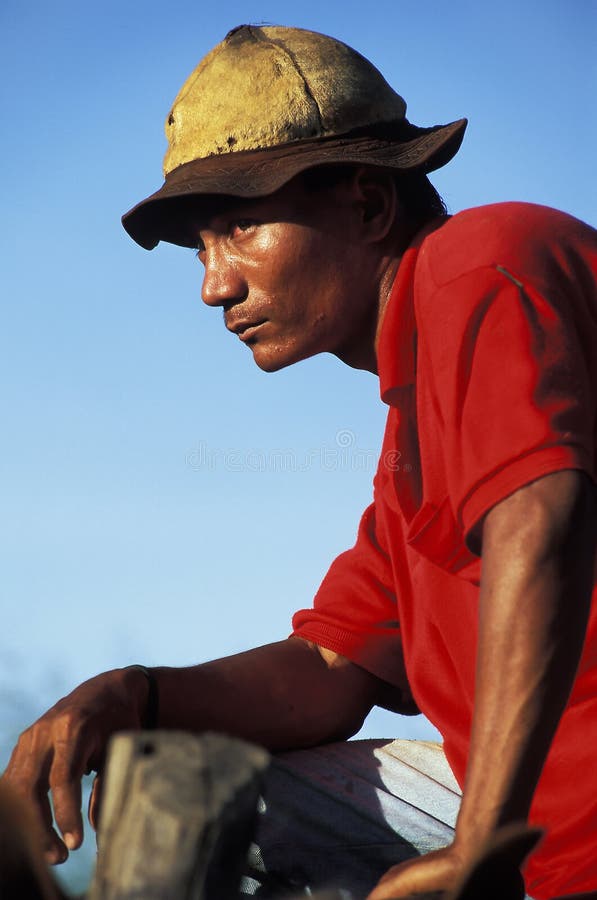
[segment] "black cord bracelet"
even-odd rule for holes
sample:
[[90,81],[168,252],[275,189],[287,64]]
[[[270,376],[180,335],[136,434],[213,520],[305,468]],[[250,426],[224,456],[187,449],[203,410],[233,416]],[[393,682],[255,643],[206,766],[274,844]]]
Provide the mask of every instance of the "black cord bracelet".
[[147,679],[148,683],[148,695],[145,713],[142,722],[142,728],[145,730],[155,730],[157,727],[159,707],[159,697],[157,681],[152,671],[143,665],[139,664],[133,664],[126,667],[142,672]]

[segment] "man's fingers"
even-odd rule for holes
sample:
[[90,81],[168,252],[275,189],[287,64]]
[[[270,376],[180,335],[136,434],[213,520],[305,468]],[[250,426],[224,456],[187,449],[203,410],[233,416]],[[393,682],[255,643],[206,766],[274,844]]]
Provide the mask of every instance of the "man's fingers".
[[20,797],[19,802],[28,810],[31,821],[37,827],[29,829],[32,842],[36,844],[43,853],[48,863],[54,865],[64,862],[68,857],[68,848],[53,827],[53,820],[52,809],[48,795],[44,793],[43,788],[39,788],[32,794],[22,788],[17,780],[12,780],[9,784],[16,797]]
[[34,728],[29,728],[21,734],[2,779],[20,800],[24,808],[28,809],[31,820],[37,824],[36,834],[32,833],[32,840],[42,849],[49,863],[62,862],[68,855],[63,843],[53,829],[53,816],[46,790],[43,785],[51,765],[52,753],[41,749]]
[[102,776],[99,772],[94,779],[89,800],[88,813],[89,822],[93,829],[97,831],[99,821],[99,817],[101,805],[101,801],[103,786],[103,780]]
[[50,774],[50,787],[56,824],[62,835],[66,847],[70,850],[76,849],[81,845],[83,838],[83,826],[81,810],[81,775],[72,773],[69,766],[57,761]]
[[52,865],[59,864],[65,862],[68,857],[68,850],[53,827],[53,820],[51,806],[47,795],[40,795],[35,804],[36,811],[40,813],[38,821],[41,819],[42,829],[40,836],[41,846],[47,862]]
[[50,865],[57,865],[65,862],[68,857],[68,850],[65,845],[54,830],[52,828],[52,835],[48,836],[43,849],[45,860]]
[[423,900],[431,899],[436,894],[441,897],[452,888],[458,876],[461,865],[452,846],[407,861],[392,867],[381,879],[372,892],[368,895],[367,900],[397,900],[403,898],[419,897]]
[[[5,773],[6,781],[28,802],[32,802],[42,830],[41,842],[51,862],[60,862],[67,858],[69,850],[79,847],[83,839],[83,824],[81,812],[81,780],[84,773],[101,767],[108,738],[115,731],[128,727],[139,727],[140,702],[131,688],[130,670],[125,669],[101,674],[85,682],[59,701],[20,736]],[[48,791],[52,799],[52,808],[48,799]]]

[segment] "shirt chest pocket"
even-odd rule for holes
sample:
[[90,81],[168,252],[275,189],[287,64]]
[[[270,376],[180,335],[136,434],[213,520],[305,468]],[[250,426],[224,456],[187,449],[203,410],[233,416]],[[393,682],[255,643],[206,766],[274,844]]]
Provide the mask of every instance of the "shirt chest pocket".
[[434,503],[424,500],[419,508],[408,524],[406,531],[406,542],[411,548],[442,569],[474,583],[478,584],[480,573],[480,560],[467,548],[462,531],[454,516],[449,498],[445,497],[440,503]]

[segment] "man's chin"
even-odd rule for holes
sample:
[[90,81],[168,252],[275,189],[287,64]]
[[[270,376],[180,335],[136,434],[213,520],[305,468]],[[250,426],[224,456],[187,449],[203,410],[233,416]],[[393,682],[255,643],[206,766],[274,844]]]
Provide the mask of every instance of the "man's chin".
[[303,360],[313,354],[305,354],[293,353],[288,350],[272,350],[255,344],[251,349],[253,354],[254,361],[259,368],[265,372],[272,373],[285,368]]
[[268,357],[261,358],[254,354],[254,361],[261,370],[268,373],[276,372],[293,364],[296,360],[289,361]]

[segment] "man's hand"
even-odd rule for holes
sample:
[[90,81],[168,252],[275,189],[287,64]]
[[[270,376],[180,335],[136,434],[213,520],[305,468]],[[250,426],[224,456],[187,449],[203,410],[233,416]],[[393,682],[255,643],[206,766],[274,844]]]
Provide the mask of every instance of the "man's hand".
[[499,829],[488,842],[481,846],[471,861],[454,845],[392,868],[384,876],[367,900],[385,900],[409,897],[434,898],[440,896],[448,900],[524,900],[525,888],[520,868],[524,860],[544,835],[541,829],[527,827],[519,822]]
[[[299,638],[292,638],[189,668],[154,668],[160,699],[160,727],[181,729],[197,733],[206,730],[220,731],[257,743],[272,751],[312,746],[349,737],[359,729],[366,715],[376,702],[387,704],[388,685],[333,651],[321,649]],[[31,803],[43,828],[44,846],[49,862],[64,862],[70,850],[80,846],[83,836],[81,812],[81,775],[90,771],[101,771],[109,738],[117,731],[140,729],[148,698],[147,678],[138,669],[126,668],[109,672],[87,681],[53,707],[22,735],[13,753],[4,777],[25,800]],[[90,821],[95,824],[99,782],[96,778],[90,804]],[[48,792],[51,791],[57,830],[53,828]]]
[[[101,770],[109,738],[114,732],[140,728],[147,698],[147,680],[139,670],[121,669],[105,673],[85,682],[56,704],[20,736],[3,777],[20,796],[32,806],[42,827],[42,842],[48,862],[55,864],[67,860],[68,851],[79,847],[84,836],[81,812],[81,778],[84,773]],[[51,790],[56,830],[53,826],[52,813],[48,794]]]
[[372,892],[368,895],[367,900],[400,900],[400,898],[409,898],[413,895],[435,892],[447,892],[453,889],[460,880],[470,861],[460,855],[454,845],[450,846],[394,866],[386,872]]

